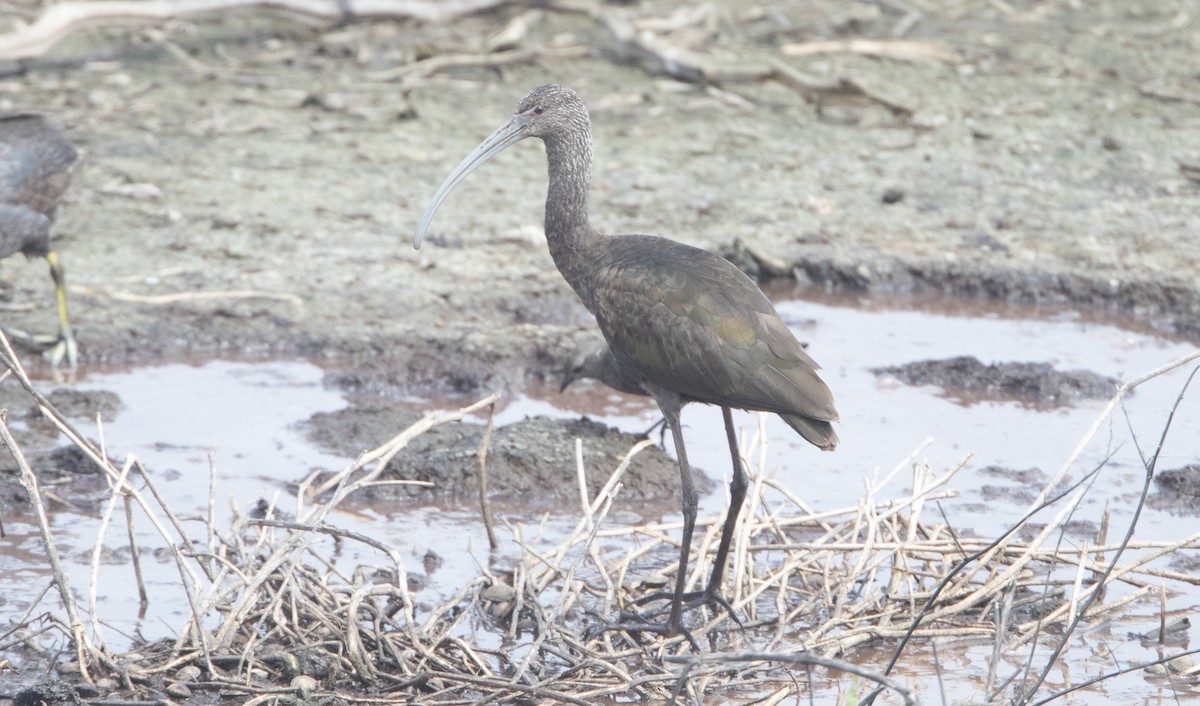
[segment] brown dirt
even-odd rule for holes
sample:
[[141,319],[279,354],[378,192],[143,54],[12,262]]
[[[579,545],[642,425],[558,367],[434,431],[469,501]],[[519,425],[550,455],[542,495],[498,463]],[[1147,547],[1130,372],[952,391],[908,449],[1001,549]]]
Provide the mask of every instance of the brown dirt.
[[[581,439],[588,472],[589,497],[597,497],[609,474],[640,439],[588,418],[561,420],[538,416],[494,429],[488,448],[489,497],[498,502],[522,501],[526,511],[553,511],[577,507],[579,492],[575,476],[575,439]],[[434,482],[433,488],[383,486],[364,491],[364,495],[373,499],[452,497],[474,506],[479,486],[478,454],[484,432],[483,425],[453,425],[437,427],[411,441],[407,452],[399,455],[390,463],[384,477]],[[356,406],[335,412],[314,414],[303,426],[310,440],[324,449],[350,457],[380,445],[419,418],[419,414],[404,408]],[[678,465],[660,448],[652,445],[635,456],[623,478],[622,498],[675,508],[679,483]],[[698,469],[693,473],[699,491],[706,494],[715,484]]]

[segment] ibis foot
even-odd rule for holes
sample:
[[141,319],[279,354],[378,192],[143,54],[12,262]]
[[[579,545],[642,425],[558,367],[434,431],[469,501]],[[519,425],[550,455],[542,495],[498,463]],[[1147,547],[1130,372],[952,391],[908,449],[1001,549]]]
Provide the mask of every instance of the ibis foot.
[[56,334],[34,334],[21,330],[8,327],[0,327],[4,334],[12,342],[24,348],[42,353],[43,357],[56,369],[61,368],[74,369],[77,363],[78,357],[77,345],[73,337],[69,332]]
[[[717,590],[711,586],[707,589],[682,594],[681,601],[682,610],[690,610],[704,606],[708,606],[715,614],[722,608],[738,626],[744,630],[745,626],[737,615],[731,603]],[[639,598],[632,602],[634,606],[640,606],[660,600],[670,601],[674,600],[674,592],[660,591]],[[670,606],[653,614],[660,615],[670,610]]]
[[666,418],[662,417],[650,427],[640,434],[638,435],[649,440],[656,429],[659,429],[659,447],[665,447],[665,434],[667,430],[666,422]]
[[688,629],[682,625],[682,620],[677,620],[675,625],[671,619],[660,623],[652,622],[646,617],[635,613],[623,612],[620,617],[621,622],[607,624],[599,628],[601,632],[619,631],[634,635],[650,633],[666,638],[682,635],[697,653],[701,650],[700,645]]

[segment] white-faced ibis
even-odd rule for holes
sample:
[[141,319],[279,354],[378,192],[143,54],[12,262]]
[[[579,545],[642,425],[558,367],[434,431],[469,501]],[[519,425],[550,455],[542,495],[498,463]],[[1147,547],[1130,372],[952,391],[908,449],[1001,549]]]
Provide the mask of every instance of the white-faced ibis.
[[[514,116],[461,161],[435,193],[420,222],[413,245],[419,247],[433,214],[452,189],[476,168],[514,143],[532,136],[544,140],[549,168],[549,185],[545,213],[545,230],[551,256],[560,272],[592,312],[622,372],[634,378],[657,402],[671,428],[681,474],[684,526],[674,591],[666,624],[651,628],[669,635],[685,632],[682,621],[683,604],[724,603],[720,591],[729,545],[748,483],[737,449],[731,408],[774,412],[817,448],[832,450],[838,442],[831,423],[838,419],[831,392],[817,374],[818,367],[788,329],[758,286],[738,268],[715,254],[668,239],[644,235],[604,236],[589,224],[587,208],[592,152],[589,114],[581,99],[571,90],[554,84],[535,88],[519,103]],[[709,582],[704,590],[685,596],[683,591],[698,503],[680,424],[681,407],[691,401],[721,406],[733,461],[729,509]]]
[[0,115],[0,259],[19,252],[28,257],[44,257],[48,262],[56,293],[59,327],[58,335],[33,335],[11,330],[12,337],[31,346],[48,347],[47,356],[53,364],[74,367],[78,356],[68,317],[64,270],[58,254],[51,248],[51,235],[56,209],[80,161],[79,154],[69,139],[40,115],[25,113]]

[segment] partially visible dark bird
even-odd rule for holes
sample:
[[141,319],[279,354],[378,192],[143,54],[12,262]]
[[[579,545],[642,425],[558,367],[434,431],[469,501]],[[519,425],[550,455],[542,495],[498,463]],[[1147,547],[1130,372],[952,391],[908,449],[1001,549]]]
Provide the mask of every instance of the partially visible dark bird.
[[644,388],[634,373],[628,373],[622,368],[606,341],[597,341],[589,344],[584,344],[575,350],[562,376],[560,388],[560,393],[574,382],[581,379],[594,379],[619,392],[647,397],[650,393]]
[[[684,633],[682,606],[718,603],[729,608],[720,593],[730,543],[748,483],[737,448],[731,408],[774,412],[812,444],[829,451],[838,443],[831,423],[838,419],[831,392],[817,374],[819,368],[788,329],[758,286],[735,266],[717,255],[668,239],[644,235],[602,236],[589,224],[587,208],[592,152],[589,114],[581,99],[570,89],[552,84],[533,89],[518,105],[515,115],[463,160],[436,191],[418,226],[413,245],[418,248],[435,211],[453,188],[485,161],[524,138],[539,137],[546,146],[549,178],[544,225],[550,253],[558,269],[596,319],[621,372],[655,398],[671,429],[681,472],[684,524],[677,574],[666,624],[621,626],[633,630],[653,630],[670,635]],[[731,502],[709,582],[704,590],[685,596],[684,587],[698,503],[680,424],[680,411],[686,402],[701,402],[721,406],[733,463]]]
[[[588,344],[584,344],[576,349],[563,373],[560,386],[560,393],[576,381],[582,379],[591,379],[596,380],[619,392],[646,397],[650,394],[636,377],[622,368],[605,341],[595,341]],[[663,445],[665,438],[665,416],[640,435],[649,438],[655,429],[661,428],[659,443]]]
[[29,258],[44,257],[49,265],[56,292],[59,327],[58,335],[35,335],[6,329],[14,339],[32,346],[49,348],[46,354],[52,364],[74,367],[77,361],[77,351],[68,316],[64,269],[58,255],[51,247],[52,227],[57,208],[81,160],[78,151],[64,134],[40,115],[27,113],[0,114],[0,259],[19,252]]

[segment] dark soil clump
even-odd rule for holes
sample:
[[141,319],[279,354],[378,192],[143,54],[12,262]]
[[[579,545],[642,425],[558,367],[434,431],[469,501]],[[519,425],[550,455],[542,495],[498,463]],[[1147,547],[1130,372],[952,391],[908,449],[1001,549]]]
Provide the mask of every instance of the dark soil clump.
[[1107,399],[1114,394],[1117,380],[1084,370],[1058,371],[1049,363],[1016,362],[985,364],[972,356],[960,356],[951,359],[919,361],[899,366],[877,368],[871,371],[878,375],[891,375],[909,385],[938,385],[949,393],[977,395],[989,398],[1017,398],[1031,403],[1065,405],[1083,399]]
[[14,706],[82,706],[83,702],[73,687],[56,679],[47,679],[18,692],[13,699]]
[[1200,501],[1200,465],[1191,464],[1180,468],[1161,471],[1155,476],[1155,480],[1162,492],[1180,495],[1185,495]]
[[64,416],[70,418],[87,418],[93,420],[98,413],[106,421],[113,421],[122,406],[119,396],[114,392],[103,390],[82,390],[70,388],[58,388],[50,392],[47,397],[51,404]]
[[1150,495],[1147,502],[1150,507],[1183,515],[1193,516],[1200,513],[1200,464],[1190,464],[1179,468],[1159,471],[1154,478],[1158,491]]
[[1047,479],[1046,474],[1040,468],[1013,469],[995,465],[990,465],[979,470],[979,474],[1008,480],[1019,484],[1041,488]]
[[[581,438],[589,491],[593,497],[639,438],[586,418],[569,420],[535,417],[494,429],[487,456],[490,497],[548,508],[578,505],[575,438]],[[438,426],[415,438],[391,463],[384,476],[393,479],[422,480],[434,483],[433,489],[383,487],[368,492],[375,494],[401,493],[408,498],[451,497],[474,498],[478,492],[479,466],[478,455],[485,427],[475,423]],[[410,410],[391,408],[351,408],[337,412],[316,414],[306,422],[308,439],[328,450],[352,456],[383,443],[417,420],[420,415]],[[658,447],[650,447],[635,456],[623,478],[622,496],[644,501],[675,499],[679,483],[677,463]],[[697,470],[694,475],[699,492],[711,491],[713,482]]]

